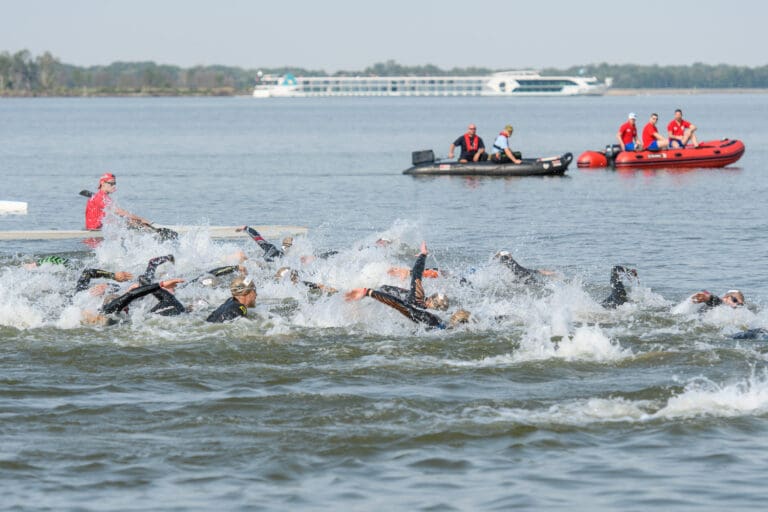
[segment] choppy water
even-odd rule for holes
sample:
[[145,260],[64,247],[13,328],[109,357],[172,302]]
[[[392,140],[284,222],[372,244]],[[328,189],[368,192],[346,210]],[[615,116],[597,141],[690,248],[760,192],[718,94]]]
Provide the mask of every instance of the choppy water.
[[[768,340],[736,341],[730,336],[746,328],[768,328],[766,250],[766,162],[768,95],[703,95],[514,100],[439,98],[323,99],[268,101],[237,99],[48,99],[0,101],[0,198],[30,201],[28,216],[0,217],[0,229],[73,229],[82,226],[83,199],[76,195],[108,170],[118,174],[119,204],[163,224],[295,224],[310,227],[282,263],[302,269],[303,277],[344,289],[398,282],[386,272],[391,265],[410,266],[422,238],[430,244],[428,264],[452,271],[450,276],[426,281],[427,292],[441,290],[474,314],[475,322],[453,331],[425,331],[376,302],[345,303],[340,295],[315,296],[300,287],[270,279],[277,265],[262,265],[250,240],[213,242],[202,231],[166,245],[131,232],[88,253],[78,241],[2,242],[0,249],[0,473],[4,510],[286,509],[413,510],[648,510],[763,510],[768,426]],[[515,124],[514,146],[530,156],[597,149],[608,143],[628,111],[659,111],[664,124],[678,106],[699,126],[699,139],[740,138],[748,151],[734,167],[713,170],[621,172],[571,169],[564,178],[514,179],[413,178],[400,175],[415,149],[433,148],[441,155],[471,120],[489,145],[504,123]],[[181,318],[149,316],[149,301],[132,308],[130,322],[109,328],[81,327],[78,309],[96,307],[98,300],[85,294],[69,300],[77,272],[46,266],[30,272],[19,265],[31,256],[63,252],[79,264],[140,272],[150,257],[173,252],[177,263],[161,267],[159,275],[188,277],[222,264],[240,247],[252,256],[247,265],[258,284],[259,302],[248,319],[221,326],[204,323],[205,314],[227,297],[226,289],[183,288],[177,296],[198,309]],[[610,312],[602,308],[612,264],[637,267],[641,280],[630,289],[631,303]],[[735,287],[745,292],[748,308],[698,312],[685,298],[704,287],[718,294]],[[522,286],[491,258],[500,249],[510,250],[522,264],[558,273],[535,288]],[[336,249],[339,255],[302,267],[301,254]],[[395,243],[383,250],[372,243],[383,235]]]

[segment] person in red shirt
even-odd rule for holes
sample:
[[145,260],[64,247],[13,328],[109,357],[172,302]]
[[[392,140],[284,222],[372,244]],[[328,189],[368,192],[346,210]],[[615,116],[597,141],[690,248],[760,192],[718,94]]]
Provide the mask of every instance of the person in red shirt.
[[617,138],[621,146],[622,151],[633,151],[641,149],[637,133],[636,120],[636,114],[632,111],[628,116],[628,120],[623,124],[621,125],[617,134]]
[[655,151],[665,149],[669,146],[669,141],[660,134],[658,132],[656,125],[658,118],[658,114],[652,113],[648,122],[645,126],[642,133],[642,141],[643,145],[646,150]]
[[[86,204],[85,215],[85,226],[87,230],[98,230],[102,228],[102,224],[106,209],[111,207],[112,202],[109,194],[113,193],[116,189],[116,179],[114,175],[110,173],[106,173],[100,177],[98,192],[91,197]],[[150,221],[117,207],[113,207],[112,210],[116,214],[126,218],[131,222],[146,225],[150,225]]]
[[686,146],[689,141],[693,144],[695,148],[698,148],[699,144],[695,134],[697,127],[693,124],[683,119],[683,115],[681,109],[676,109],[675,111],[673,120],[667,125],[670,147],[674,145],[683,148]]

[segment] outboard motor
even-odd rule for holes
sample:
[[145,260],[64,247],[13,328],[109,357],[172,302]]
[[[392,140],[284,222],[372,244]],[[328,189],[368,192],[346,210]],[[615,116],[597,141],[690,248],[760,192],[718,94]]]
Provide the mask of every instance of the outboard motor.
[[430,164],[434,163],[435,159],[434,150],[428,150],[416,151],[412,152],[412,164],[415,166],[426,164]]
[[617,144],[613,144],[605,146],[605,154],[608,164],[613,168],[615,164],[615,159],[618,154],[622,151],[621,146]]

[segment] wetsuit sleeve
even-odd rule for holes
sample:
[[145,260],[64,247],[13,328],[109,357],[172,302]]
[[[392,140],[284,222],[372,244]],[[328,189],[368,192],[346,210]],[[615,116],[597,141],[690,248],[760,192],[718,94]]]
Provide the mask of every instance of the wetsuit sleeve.
[[223,266],[212,269],[207,273],[217,277],[230,274],[235,272],[239,270],[239,265],[233,265],[229,266]]
[[369,289],[366,295],[394,309],[414,322],[423,324],[429,327],[445,328],[445,325],[439,317],[428,312],[414,307],[394,296],[377,290],[373,290]]
[[408,289],[403,288],[391,285],[382,285],[379,289],[379,291],[392,295],[405,302],[408,300],[409,293],[410,293]]
[[411,272],[411,285],[408,297],[406,300],[407,303],[416,305],[423,308],[426,307],[425,302],[425,295],[422,282],[426,258],[426,254],[420,254],[417,258]]
[[137,299],[153,293],[160,288],[159,282],[142,286],[129,291],[106,304],[100,310],[105,314],[110,314],[120,311],[126,307],[132,302]]
[[264,259],[267,261],[271,261],[277,257],[281,257],[284,255],[283,251],[279,249],[271,243],[265,240],[260,234],[260,233],[251,227],[246,226],[246,230],[249,235],[260,247],[264,252]]
[[502,263],[506,266],[519,278],[527,280],[534,280],[537,273],[534,271],[529,269],[522,266],[510,256],[506,256],[501,259]]
[[330,257],[339,253],[339,251],[333,250],[329,251],[326,251],[316,256],[321,259],[326,259]]
[[37,260],[37,264],[38,266],[46,263],[54,265],[62,265],[68,268],[72,267],[70,259],[55,255],[50,255],[42,257]]
[[114,273],[99,269],[85,269],[81,274],[77,282],[75,290],[77,292],[87,289],[90,283],[91,279],[98,278],[103,278],[114,279],[115,276]]
[[182,303],[178,300],[174,294],[163,288],[159,288],[159,289],[151,293],[158,299],[158,303],[149,311],[164,316],[175,316],[186,312],[186,309]]
[[706,307],[714,307],[718,306],[722,304],[722,300],[721,298],[716,296],[717,295],[711,295],[709,299],[704,303]]
[[150,259],[144,273],[141,277],[145,279],[147,283],[152,281],[155,277],[157,267],[163,263],[169,261],[174,262],[174,258],[173,255],[164,255],[166,256],[161,256]]

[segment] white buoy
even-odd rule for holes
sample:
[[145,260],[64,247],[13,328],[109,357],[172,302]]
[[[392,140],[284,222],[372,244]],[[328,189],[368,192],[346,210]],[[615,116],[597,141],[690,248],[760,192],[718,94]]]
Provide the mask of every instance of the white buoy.
[[26,215],[28,206],[27,202],[16,201],[12,201],[0,200],[0,214],[19,214]]

